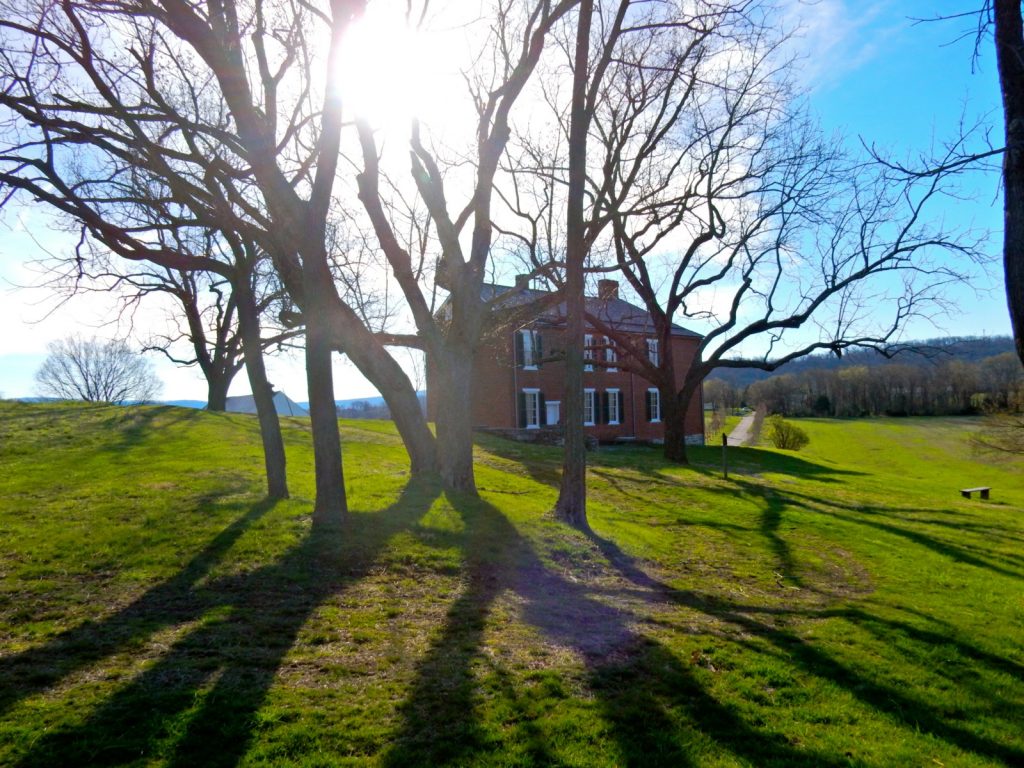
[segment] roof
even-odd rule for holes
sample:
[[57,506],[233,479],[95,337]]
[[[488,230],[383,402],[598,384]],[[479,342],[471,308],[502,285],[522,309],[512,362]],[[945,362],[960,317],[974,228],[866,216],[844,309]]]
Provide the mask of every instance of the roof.
[[[586,310],[588,314],[598,318],[608,325],[627,333],[654,334],[655,328],[649,313],[645,310],[619,298],[586,297]],[[500,297],[507,292],[511,294],[495,303],[497,307],[503,309],[511,309],[524,306],[551,296],[552,292],[528,288],[518,289],[508,286],[493,284],[483,284],[481,296],[484,301],[491,301]],[[566,314],[565,301],[544,309],[538,315],[537,319],[552,325],[560,325],[565,323]],[[700,334],[674,323],[671,326],[671,335],[702,338]]]
[[[293,401],[283,392],[275,392],[273,398],[275,408],[278,416],[308,416],[310,413]],[[252,394],[241,396],[226,397],[226,412],[255,414],[257,412],[254,398]]]

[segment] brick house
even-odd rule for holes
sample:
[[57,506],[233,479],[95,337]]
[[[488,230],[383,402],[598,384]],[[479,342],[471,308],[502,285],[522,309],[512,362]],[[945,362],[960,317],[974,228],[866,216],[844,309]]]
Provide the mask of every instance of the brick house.
[[[516,289],[485,283],[483,299],[495,302],[496,311],[505,313],[511,320],[482,341],[474,362],[474,401],[470,404],[474,427],[529,430],[559,425],[563,419],[564,365],[554,358],[563,346],[565,324],[563,304],[554,304],[551,293],[528,288],[519,278]],[[625,440],[660,442],[664,438],[659,391],[643,377],[613,365],[623,353],[608,338],[587,329],[585,357],[595,362],[586,365],[584,373],[584,413],[587,434],[602,442]],[[587,297],[587,312],[634,340],[634,346],[655,358],[661,353],[648,312],[619,298],[616,280],[600,280],[598,297]],[[700,335],[673,324],[670,341],[673,346],[678,389],[700,342]],[[703,444],[702,392],[697,392],[685,416],[686,442]],[[427,367],[427,418],[434,420],[437,402],[431,395],[431,372]]]

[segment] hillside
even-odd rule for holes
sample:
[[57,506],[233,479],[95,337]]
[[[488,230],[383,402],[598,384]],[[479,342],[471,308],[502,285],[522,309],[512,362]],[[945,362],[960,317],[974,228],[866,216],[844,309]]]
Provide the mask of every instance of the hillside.
[[910,342],[906,346],[919,348],[920,352],[904,352],[892,358],[888,358],[872,350],[851,349],[843,352],[842,357],[837,357],[833,354],[810,355],[787,364],[772,372],[757,369],[731,368],[716,369],[708,378],[722,380],[739,389],[775,375],[784,374],[796,374],[813,370],[837,370],[848,367],[885,365],[893,362],[905,365],[932,366],[953,360],[965,362],[976,362],[992,356],[1015,351],[1011,336],[1001,337],[948,337]]
[[[801,454],[733,448],[729,481],[719,476],[719,449],[696,449],[694,468],[666,465],[654,451],[633,447],[595,452],[589,476],[593,532],[570,531],[550,517],[560,457],[557,450],[485,439],[477,447],[481,499],[443,493],[432,481],[409,481],[404,453],[390,423],[342,421],[351,514],[342,526],[312,525],[309,421],[284,419],[293,500],[268,505],[263,498],[255,419],[170,407],[0,404],[0,765],[448,765],[683,766],[1000,765],[1024,763],[1024,555],[1024,465],[972,455],[965,439],[978,423],[963,419],[849,421],[801,420],[812,442]],[[959,487],[991,485],[989,502],[959,498]]]

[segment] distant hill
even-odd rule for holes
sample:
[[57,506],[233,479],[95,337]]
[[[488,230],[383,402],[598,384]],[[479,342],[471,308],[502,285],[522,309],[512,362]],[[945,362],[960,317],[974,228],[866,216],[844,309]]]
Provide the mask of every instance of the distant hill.
[[[370,397],[353,398],[335,401],[337,407],[341,409],[351,409],[358,404],[365,404],[371,408],[379,408],[385,406],[385,399],[380,396],[368,396]],[[202,409],[206,408],[206,401],[186,399],[182,400],[174,400],[160,401],[160,404],[189,408]],[[45,400],[41,398],[24,398],[25,402],[39,402]],[[296,403],[308,411],[309,405],[308,400]],[[422,400],[427,395],[424,391],[417,393]]]
[[893,358],[888,358],[872,350],[848,350],[839,358],[832,354],[812,355],[789,363],[772,372],[757,369],[731,368],[717,369],[708,376],[708,380],[722,380],[739,389],[774,375],[800,373],[811,370],[833,370],[856,366],[876,366],[894,362],[910,365],[933,366],[954,359],[966,362],[973,362],[1014,350],[1013,339],[1007,336],[992,337],[951,337],[911,342],[904,345],[917,348],[920,352],[904,352]]
[[[379,396],[368,396],[370,397],[353,398],[335,401],[336,406],[341,409],[349,409],[358,403],[365,403],[370,407],[381,407],[385,405],[385,401],[383,397]],[[309,402],[306,401],[298,403],[304,408],[309,409]]]
[[194,400],[189,400],[184,400],[161,401],[161,404],[182,407],[198,409],[204,409],[206,406],[206,401]]
[[[337,408],[344,410],[350,410],[364,404],[369,408],[383,408],[386,404],[385,399],[380,396],[366,396],[368,397],[353,398],[335,401]],[[426,391],[418,391],[417,395],[421,401],[426,399]],[[298,403],[308,410],[309,406],[308,401]]]
[[[338,408],[344,410],[349,410],[364,405],[371,409],[383,408],[385,404],[384,398],[380,396],[369,396],[371,397],[354,398],[335,401]],[[196,409],[205,409],[207,401],[190,399],[156,401],[156,404]],[[54,402],[55,398],[37,397],[27,397],[23,398],[16,398],[17,401],[29,403],[39,403]],[[307,411],[309,407],[308,400],[297,403]],[[425,391],[417,393],[421,400],[425,400],[426,394]]]

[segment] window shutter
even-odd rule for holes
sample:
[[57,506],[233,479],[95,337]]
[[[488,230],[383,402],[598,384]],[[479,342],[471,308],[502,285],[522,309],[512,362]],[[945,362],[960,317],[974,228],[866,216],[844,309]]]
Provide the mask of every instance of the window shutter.
[[534,363],[538,368],[542,365],[540,361],[543,357],[542,335],[539,331],[535,331],[533,336],[535,355]]
[[518,404],[519,420],[518,427],[523,428],[527,427],[526,416],[526,397],[525,393],[521,392],[518,395]]
[[651,423],[652,419],[652,394],[649,390],[645,393],[646,415],[646,421]]
[[610,392],[604,391],[601,396],[601,404],[602,408],[601,413],[601,423],[606,424],[610,421],[610,407],[609,403],[610,397]]
[[624,396],[621,390],[617,393],[618,407],[618,419],[621,424],[626,424],[626,419],[624,409]]
[[514,364],[518,367],[522,367],[524,364],[524,352],[523,331],[517,331],[514,336],[515,342],[515,348],[514,352],[515,356]]
[[546,410],[546,400],[543,394],[541,392],[538,396],[539,423],[542,427],[547,425]]

